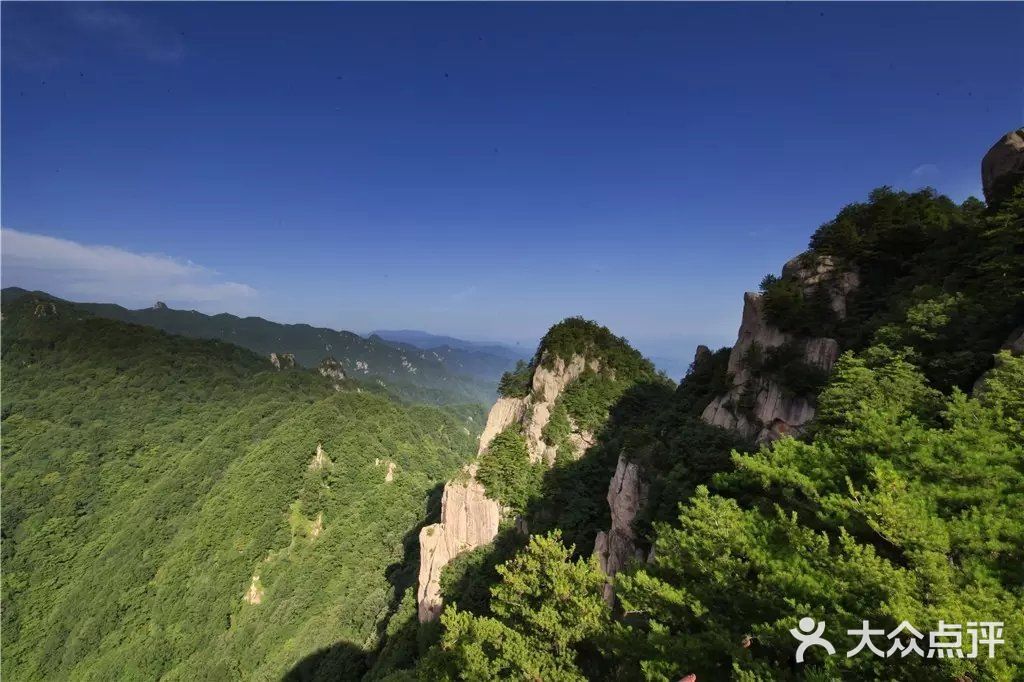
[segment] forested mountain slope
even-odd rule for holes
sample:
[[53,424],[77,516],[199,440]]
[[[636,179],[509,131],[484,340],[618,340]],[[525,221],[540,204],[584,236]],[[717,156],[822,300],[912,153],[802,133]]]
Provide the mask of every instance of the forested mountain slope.
[[[598,324],[569,320],[553,327],[531,363],[504,377],[473,467],[445,487],[475,496],[450,523],[454,529],[478,529],[470,538],[454,532],[441,576],[420,570],[439,590],[419,617],[440,623],[422,626],[418,655],[379,660],[370,677],[397,679],[678,680],[693,674],[699,680],[1016,680],[1024,676],[1024,573],[1024,221],[1024,130],[1006,135],[983,164],[987,204],[971,198],[960,205],[929,190],[909,193],[880,188],[815,231],[808,250],[745,297],[743,320],[733,349],[701,350],[678,388],[645,372],[582,377],[602,339],[616,338]],[[881,631],[874,644],[887,649],[904,621],[922,631],[912,656],[845,655],[859,644],[852,632],[866,621]],[[798,641],[789,633],[804,616],[825,622],[837,655],[813,648],[803,664],[793,662]],[[943,622],[962,626],[965,656],[940,656],[927,635]],[[1003,622],[1005,637],[993,651],[971,655],[971,642],[983,620]],[[540,405],[545,405],[540,441],[529,437]],[[567,427],[550,428],[559,405],[568,410]],[[624,380],[615,392],[602,389],[614,376]],[[617,356],[630,357],[622,339]]]
[[[114,304],[98,303],[76,303],[78,307],[101,317],[150,326],[172,334],[203,339],[216,339],[244,347],[266,356],[272,353],[293,355],[297,363],[305,367],[315,367],[327,357],[335,358],[349,377],[372,380],[408,401],[436,404],[477,403],[488,404],[493,400],[495,382],[501,371],[477,372],[475,366],[461,366],[455,361],[423,350],[397,347],[378,337],[364,338],[355,333],[301,324],[280,324],[257,317],[242,318],[229,314],[208,315],[192,310],[176,310],[159,303],[150,308],[131,310]],[[11,286],[4,290],[4,301],[14,300],[28,292]],[[503,362],[507,367],[514,363]]]
[[438,408],[404,405],[349,381],[336,382],[307,370],[275,371],[265,357],[219,341],[197,341],[90,315],[70,304],[29,295],[3,306],[3,677],[12,680],[75,679],[277,679],[311,656],[320,668],[357,676],[415,570],[413,537],[435,507],[437,491],[475,449],[474,423]]

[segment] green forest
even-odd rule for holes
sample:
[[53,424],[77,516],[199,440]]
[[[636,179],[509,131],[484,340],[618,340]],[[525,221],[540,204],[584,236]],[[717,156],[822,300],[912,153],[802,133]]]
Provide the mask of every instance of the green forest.
[[[745,370],[814,401],[817,416],[795,436],[759,444],[701,420],[703,410],[732,386],[727,349],[702,350],[678,385],[661,374],[624,339],[583,317],[553,325],[533,356],[500,378],[500,394],[532,401],[532,372],[579,354],[599,361],[568,384],[555,402],[542,438],[560,453],[552,465],[531,462],[521,428],[505,428],[478,460],[477,478],[507,514],[495,541],[452,560],[440,579],[446,607],[438,623],[416,622],[418,529],[437,520],[442,486],[472,460],[484,414],[477,405],[436,407],[406,402],[372,381],[333,382],[305,368],[276,371],[262,355],[219,341],[189,339],[99,316],[66,302],[30,293],[5,303],[3,349],[3,674],[10,679],[503,680],[720,680],[1016,680],[1024,676],[1024,365],[1018,346],[1024,326],[1024,183],[996,202],[954,202],[929,190],[910,193],[880,188],[818,229],[796,267],[827,262],[860,278],[842,316],[824,294],[807,290],[792,268],[762,280],[765,316],[793,339],[833,337],[843,352],[830,374],[810,371],[795,340],[743,358]],[[944,622],[1003,621],[1005,638],[992,657],[846,656],[858,641],[847,633],[866,621],[887,633],[907,621],[926,633]],[[642,554],[612,579],[613,601],[594,554],[596,534],[609,528],[608,487],[620,457],[639,466],[649,492],[632,525]],[[792,629],[804,615],[826,623],[836,656],[814,647],[795,665]],[[584,431],[594,439],[581,456],[570,455],[569,437]]]
[[[258,317],[240,317],[226,313],[207,315],[194,310],[177,310],[159,302],[152,307],[132,310],[110,303],[74,303],[78,309],[100,317],[157,328],[171,334],[201,339],[215,339],[243,347],[265,356],[272,353],[293,355],[297,364],[312,369],[328,357],[336,359],[347,375],[387,388],[388,392],[409,401],[441,405],[491,402],[494,397],[494,380],[513,362],[508,357],[478,350],[472,351],[447,346],[428,349],[397,343],[390,343],[375,334],[365,338],[355,333],[302,324],[281,324]],[[16,287],[9,287],[3,290],[4,302],[14,300],[31,292]]]
[[[597,428],[598,440],[578,461],[558,462],[534,484],[519,435],[507,431],[481,459],[485,484],[529,521],[530,538],[507,528],[492,545],[461,556],[448,567],[442,585],[449,605],[430,637],[419,637],[420,654],[414,664],[389,670],[390,679],[675,680],[696,672],[699,679],[770,680],[1017,680],[1024,674],[1024,359],[999,348],[1024,330],[1024,185],[991,207],[971,199],[959,205],[929,190],[906,194],[881,187],[863,203],[849,205],[814,234],[802,263],[827,256],[861,277],[845,318],[837,316],[825,298],[806,293],[791,272],[766,277],[762,287],[770,323],[793,335],[836,337],[845,352],[830,375],[812,374],[789,343],[745,363],[755,375],[773,377],[795,395],[812,394],[818,415],[803,435],[758,446],[698,418],[705,406],[730,385],[726,349],[701,355],[678,387],[648,371],[623,372],[615,392],[601,390],[608,379],[592,372],[569,384],[558,404]],[[1006,637],[994,657],[828,656],[819,648],[800,666],[792,662],[796,642],[789,631],[803,615],[826,621],[835,647],[852,651],[858,640],[846,634],[865,620],[888,633],[906,620],[926,632],[944,622],[1003,621]],[[605,580],[591,554],[596,533],[608,525],[607,483],[621,454],[641,465],[651,494],[633,524],[649,556],[616,576],[614,605],[601,599]],[[554,327],[531,362],[504,376],[503,395],[527,396],[530,372],[544,359],[609,346],[608,331],[585,321],[569,320]],[[527,504],[508,497],[507,484],[525,482]],[[557,406],[547,429],[556,441],[563,432]],[[492,482],[516,461],[521,475]],[[615,357],[630,357],[617,343]]]
[[[403,404],[371,386],[349,381],[341,390],[312,370],[275,371],[264,357],[222,342],[185,339],[148,328],[97,318],[71,305],[28,296],[4,307],[3,364],[3,677],[13,680],[86,679],[279,679],[304,659],[324,650],[316,666],[355,677],[378,645],[405,587],[416,579],[411,556],[416,531],[436,508],[440,486],[473,453],[481,411],[476,406],[450,410]],[[393,482],[385,481],[389,465],[393,464]]]

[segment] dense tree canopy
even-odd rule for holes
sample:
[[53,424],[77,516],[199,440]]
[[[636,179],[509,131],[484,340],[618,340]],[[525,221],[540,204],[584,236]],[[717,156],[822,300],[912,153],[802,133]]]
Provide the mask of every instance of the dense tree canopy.
[[[856,268],[862,282],[843,320],[834,310],[826,288],[812,295],[791,276],[765,278],[766,306],[771,320],[796,336],[835,336],[847,350],[830,377],[808,374],[793,345],[746,358],[756,373],[770,375],[796,394],[816,397],[817,416],[801,438],[784,438],[757,450],[699,419],[700,411],[729,385],[726,351],[702,354],[677,390],[655,378],[635,382],[613,395],[596,375],[570,384],[554,410],[544,438],[561,443],[572,424],[597,425],[597,441],[579,461],[561,462],[544,476],[542,492],[527,510],[531,531],[557,530],[588,557],[596,529],[608,527],[608,509],[604,499],[610,470],[620,454],[642,464],[649,495],[633,526],[651,557],[617,574],[615,616],[573,643],[572,667],[547,667],[493,612],[497,598],[479,604],[481,570],[475,572],[473,614],[454,608],[443,616],[441,639],[414,672],[429,675],[442,660],[451,678],[461,669],[509,679],[679,679],[693,672],[700,679],[770,679],[1015,680],[1024,675],[1024,562],[1024,358],[995,353],[1024,320],[1024,189],[993,210],[971,199],[959,206],[931,192],[903,193],[882,189],[844,211],[815,235],[807,259],[829,255],[841,268]],[[950,625],[1002,620],[1006,637],[991,657],[930,657],[928,635],[942,621]],[[865,621],[888,634],[908,621],[923,633],[922,655],[880,657],[868,652],[847,656],[860,639],[849,633]],[[790,631],[804,615],[826,623],[836,655],[812,648],[803,664],[793,662],[797,643]],[[527,586],[541,580],[541,569],[504,545],[505,565]],[[575,321],[551,336],[561,347],[573,350],[584,321]],[[538,610],[563,604],[553,591],[537,590]],[[477,568],[488,566],[486,547],[471,558]],[[589,595],[592,585],[583,579],[577,594]]]
[[[28,300],[5,306],[3,346],[3,675],[10,679],[278,679],[307,655],[348,642],[331,664],[350,679],[357,678],[414,573],[415,561],[406,543],[426,517],[430,495],[468,459],[474,445],[469,421],[432,407],[405,406],[350,382],[337,392],[330,381],[310,371],[273,371],[266,359],[232,345],[173,337],[151,329],[91,317],[70,305]],[[394,481],[384,481],[388,462],[395,464]]]

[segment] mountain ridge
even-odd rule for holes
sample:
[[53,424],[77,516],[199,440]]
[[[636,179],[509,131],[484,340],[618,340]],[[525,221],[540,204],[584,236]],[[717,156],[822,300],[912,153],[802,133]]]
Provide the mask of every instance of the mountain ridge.
[[[116,304],[84,302],[75,304],[80,309],[102,317],[151,326],[170,333],[197,338],[215,338],[248,348],[267,357],[272,353],[291,353],[303,367],[315,367],[326,358],[335,357],[347,375],[375,381],[405,399],[436,404],[489,403],[493,398],[497,375],[487,378],[454,371],[442,359],[426,352],[397,347],[378,338],[365,338],[355,333],[304,324],[282,324],[256,316],[241,317],[228,313],[209,315],[193,310],[172,309],[159,302],[152,307],[132,310]],[[28,293],[63,300],[44,292],[29,292],[18,287],[5,287],[2,298],[6,303]]]

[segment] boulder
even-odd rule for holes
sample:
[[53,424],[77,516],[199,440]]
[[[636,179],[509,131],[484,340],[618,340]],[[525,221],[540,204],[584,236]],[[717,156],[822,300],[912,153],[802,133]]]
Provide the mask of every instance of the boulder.
[[1019,128],[1006,134],[990,148],[983,158],[981,168],[983,190],[987,202],[991,205],[999,202],[1007,198],[1015,185],[1024,179],[1024,128]]

